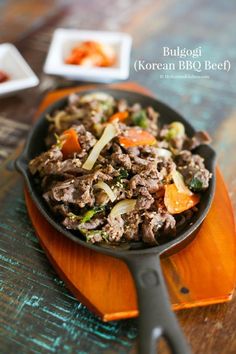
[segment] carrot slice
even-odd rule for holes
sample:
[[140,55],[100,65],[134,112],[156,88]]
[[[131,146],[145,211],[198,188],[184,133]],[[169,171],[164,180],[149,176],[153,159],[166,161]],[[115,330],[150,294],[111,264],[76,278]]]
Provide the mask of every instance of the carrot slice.
[[108,120],[110,122],[111,122],[117,119],[120,121],[123,121],[127,119],[129,114],[127,111],[123,111],[125,112],[118,112],[112,115]]
[[63,139],[65,139],[63,142],[62,151],[64,158],[66,158],[74,153],[79,152],[81,149],[80,142],[79,144],[78,137],[76,132],[72,127],[71,129],[64,131],[62,135]]
[[178,191],[178,190],[175,184],[169,184],[165,186],[165,188],[164,203],[167,209],[170,214],[177,214],[189,209],[199,203],[200,199],[200,198],[197,194],[189,195]]
[[126,131],[125,131],[124,135],[120,136],[119,139],[119,143],[125,147],[127,147],[125,148],[139,146],[148,145],[152,145],[156,143],[156,140],[154,136],[148,132],[144,130],[133,128],[131,128]]

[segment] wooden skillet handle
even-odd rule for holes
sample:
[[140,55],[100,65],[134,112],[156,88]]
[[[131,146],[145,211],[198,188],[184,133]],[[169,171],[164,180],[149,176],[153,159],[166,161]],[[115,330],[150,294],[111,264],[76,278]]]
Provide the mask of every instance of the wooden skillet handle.
[[167,290],[164,281],[161,268],[159,256],[156,254],[144,254],[140,255],[129,255],[125,260],[134,278],[137,291],[139,308],[139,341],[138,354],[157,354],[157,340],[163,336],[166,340],[171,349],[172,353],[177,354],[189,354],[191,351],[181,330],[174,314],[171,309]]

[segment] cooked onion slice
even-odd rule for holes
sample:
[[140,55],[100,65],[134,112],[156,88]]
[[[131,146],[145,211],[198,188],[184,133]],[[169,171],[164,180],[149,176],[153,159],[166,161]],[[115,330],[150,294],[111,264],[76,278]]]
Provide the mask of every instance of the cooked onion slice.
[[87,170],[91,170],[93,167],[100,153],[105,146],[106,145],[117,135],[117,131],[114,125],[112,124],[108,124],[105,129],[101,137],[94,146],[91,151],[87,159],[83,165],[82,168],[86,169]]
[[193,194],[187,186],[185,185],[183,177],[177,170],[174,170],[172,173],[172,177],[175,185],[180,193],[183,193],[190,196],[193,195]]
[[169,150],[162,148],[156,148],[156,150],[158,154],[158,156],[162,157],[166,157],[169,158],[173,155],[172,154]]
[[112,218],[114,218],[118,216],[123,214],[128,213],[134,210],[136,204],[136,200],[134,199],[124,199],[116,204],[112,209],[109,215]]
[[103,101],[114,101],[114,98],[106,93],[102,92],[94,92],[96,93],[87,94],[81,97],[80,100],[81,103],[89,103],[94,100]]
[[110,187],[109,185],[102,181],[99,181],[98,183],[94,185],[95,188],[99,188],[105,191],[105,192],[108,196],[112,203],[113,202],[114,202],[116,198],[115,194],[114,193]]

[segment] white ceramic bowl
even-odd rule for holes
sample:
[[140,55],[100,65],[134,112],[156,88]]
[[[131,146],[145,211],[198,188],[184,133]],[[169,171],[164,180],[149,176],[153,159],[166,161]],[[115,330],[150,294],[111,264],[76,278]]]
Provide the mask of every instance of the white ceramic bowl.
[[[114,80],[123,80],[129,78],[130,54],[132,42],[132,38],[127,34],[115,32],[85,31],[81,30],[57,29],[54,34],[44,68],[44,73],[62,76],[70,79],[77,80],[101,82],[110,82]],[[88,40],[97,41],[104,44],[107,44],[113,47],[115,51],[117,59],[113,67],[94,67],[90,68],[77,65],[73,65],[65,64],[65,60],[68,56],[73,48],[79,43]]]
[[9,43],[0,44],[0,70],[6,73],[10,78],[9,80],[0,84],[0,96],[7,95],[11,93],[32,87],[38,85],[39,81],[37,77],[16,48],[15,46]]

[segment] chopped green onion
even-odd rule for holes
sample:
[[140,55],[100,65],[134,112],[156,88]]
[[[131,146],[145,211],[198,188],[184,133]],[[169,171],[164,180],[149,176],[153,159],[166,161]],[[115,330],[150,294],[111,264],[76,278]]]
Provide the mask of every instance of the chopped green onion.
[[193,177],[190,182],[189,184],[189,188],[195,192],[198,192],[204,189],[203,186],[203,182],[201,181],[197,178]]
[[104,207],[102,206],[97,206],[99,207],[95,207],[92,209],[87,211],[84,215],[81,220],[81,223],[85,223],[91,220],[94,215],[104,210]]
[[119,176],[116,177],[116,181],[119,182],[123,179],[124,179],[128,178],[129,174],[127,170],[123,169],[120,169],[119,174],[120,172]]
[[[91,242],[96,236],[102,237],[101,238],[107,242],[108,242],[108,237],[109,237],[108,233],[102,230],[90,230],[82,229],[81,227],[80,231],[85,237],[87,242]],[[96,240],[92,241],[95,242],[96,242]]]
[[170,124],[169,127],[168,131],[165,137],[168,140],[174,139],[178,137],[183,137],[185,134],[185,128],[183,124],[179,122],[174,122]]
[[131,117],[132,121],[134,124],[134,125],[144,128],[144,129],[148,127],[148,120],[147,115],[145,110],[140,110],[140,111],[133,113]]
[[76,221],[81,219],[81,216],[75,214],[71,212],[70,211],[67,215],[68,218],[72,221]]
[[54,145],[60,149],[62,148],[64,142],[62,138],[55,133],[54,135],[56,139],[56,144]]

